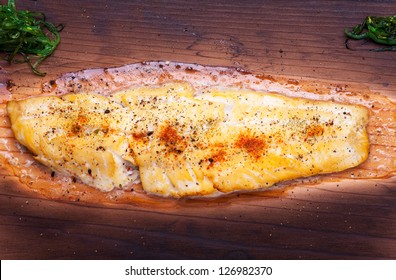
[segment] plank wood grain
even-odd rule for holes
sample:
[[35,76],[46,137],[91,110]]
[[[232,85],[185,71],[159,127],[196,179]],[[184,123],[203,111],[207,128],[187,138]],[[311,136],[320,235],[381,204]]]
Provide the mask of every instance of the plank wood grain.
[[[284,189],[276,192],[233,195],[214,202],[204,200],[191,200],[175,201],[172,207],[113,204],[100,205],[75,202],[50,201],[26,190],[13,187],[16,179],[6,168],[0,167],[0,258],[6,259],[283,259],[396,259],[396,179],[363,181],[353,186],[339,182]],[[169,1],[37,0],[33,1],[17,1],[17,7],[25,9],[43,11],[51,22],[65,24],[59,49],[40,68],[49,73],[43,78],[32,75],[26,65],[8,65],[1,62],[0,82],[11,81],[13,97],[38,94],[42,82],[55,78],[62,73],[89,68],[119,66],[136,62],[158,60],[240,67],[255,72],[316,80],[325,80],[339,84],[359,84],[394,99],[396,95],[396,52],[369,52],[375,45],[362,42],[349,42],[355,51],[345,49],[343,29],[361,22],[366,15],[388,15],[395,12],[393,1],[191,1],[175,0]],[[396,135],[387,135],[392,142]]]

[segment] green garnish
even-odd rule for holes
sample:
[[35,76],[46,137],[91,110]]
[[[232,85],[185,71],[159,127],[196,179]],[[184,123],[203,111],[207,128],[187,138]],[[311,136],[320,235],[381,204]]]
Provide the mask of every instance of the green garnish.
[[[27,62],[35,74],[42,76],[46,74],[38,71],[37,67],[48,57],[52,54],[60,42],[60,37],[59,32],[63,29],[63,25],[55,26],[51,23],[47,21],[43,13],[18,10],[17,11],[14,0],[9,0],[7,5],[0,5],[0,52],[4,52],[8,55],[4,58],[10,63],[15,62]],[[17,55],[22,56],[22,61],[17,59]]]
[[[346,28],[344,31],[347,36],[352,39],[358,40],[365,39],[370,39],[375,42],[379,44],[387,45],[388,47],[377,49],[371,51],[396,51],[396,15],[393,16],[383,17],[370,16],[366,17],[362,24],[359,24],[353,27],[352,31],[350,31]],[[346,40],[346,47],[348,48],[347,41]]]

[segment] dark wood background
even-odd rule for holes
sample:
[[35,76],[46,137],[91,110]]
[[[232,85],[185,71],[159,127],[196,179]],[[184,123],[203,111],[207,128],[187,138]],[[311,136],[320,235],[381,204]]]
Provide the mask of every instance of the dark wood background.
[[[0,259],[256,259],[396,259],[396,179],[385,180],[331,183],[293,188],[273,193],[235,196],[217,201],[185,201],[166,208],[141,205],[103,205],[50,201],[35,194],[12,187],[15,177],[3,175],[0,184]],[[359,23],[368,15],[386,16],[396,13],[396,1],[199,1],[177,0],[169,1],[81,0],[27,0],[16,2],[18,8],[44,12],[52,23],[63,23],[62,41],[56,52],[40,68],[48,73],[45,78],[35,77],[25,65],[8,65],[1,61],[1,67],[9,73],[1,79],[11,79],[20,92],[39,93],[41,82],[57,77],[61,73],[95,67],[109,67],[150,60],[164,60],[226,66],[234,66],[263,73],[348,83],[362,84],[371,90],[396,98],[396,52],[369,52],[374,45],[361,41],[351,43],[352,51],[345,49],[343,29]]]

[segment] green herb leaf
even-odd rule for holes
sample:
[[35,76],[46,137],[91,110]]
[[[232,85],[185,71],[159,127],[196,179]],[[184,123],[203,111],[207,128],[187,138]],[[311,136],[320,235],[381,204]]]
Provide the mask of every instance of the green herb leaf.
[[[28,63],[34,73],[43,76],[46,74],[41,72],[37,68],[43,61],[53,53],[60,42],[60,37],[59,32],[63,29],[63,25],[55,26],[51,23],[47,21],[45,15],[41,13],[19,10],[16,9],[15,0],[9,0],[7,5],[0,5],[0,51],[7,54],[5,58],[9,63],[16,62],[14,63],[24,62]],[[22,60],[18,59],[17,56],[21,57]]]
[[[393,16],[383,17],[370,16],[366,17],[363,23],[357,25],[353,27],[351,31],[346,28],[344,32],[348,38],[358,40],[364,39],[371,40],[379,44],[385,45],[389,46],[383,48],[372,50],[373,51],[396,51],[396,15]],[[346,42],[347,49],[348,48],[347,41]]]

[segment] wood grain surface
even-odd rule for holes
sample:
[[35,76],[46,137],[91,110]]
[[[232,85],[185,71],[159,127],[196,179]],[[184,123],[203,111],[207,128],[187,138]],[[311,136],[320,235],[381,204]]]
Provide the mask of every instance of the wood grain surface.
[[[396,259],[396,177],[380,180],[361,180],[357,183],[337,182],[282,189],[277,191],[235,195],[214,201],[206,200],[186,200],[160,205],[93,204],[47,200],[34,193],[14,186],[17,178],[4,168],[0,168],[0,259]],[[347,84],[357,84],[394,99],[396,98],[396,52],[370,52],[376,45],[361,41],[349,42],[354,51],[345,49],[343,29],[359,23],[368,15],[384,16],[396,13],[394,1],[194,1],[175,0],[171,1],[73,0],[67,1],[53,0],[17,1],[18,8],[44,12],[52,23],[64,23],[61,43],[53,56],[45,61],[40,69],[48,73],[44,78],[33,75],[25,64],[9,65],[0,61],[0,82],[12,84],[11,92],[14,98],[27,93],[32,95],[40,93],[42,82],[54,79],[62,73],[84,69],[110,67],[144,61],[161,60],[238,67],[255,72]]]

